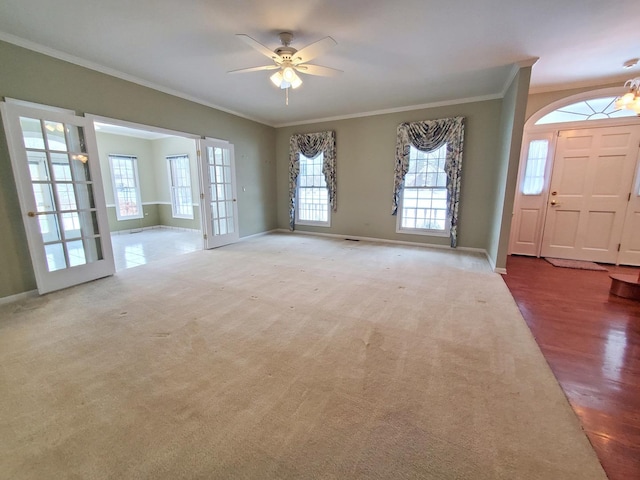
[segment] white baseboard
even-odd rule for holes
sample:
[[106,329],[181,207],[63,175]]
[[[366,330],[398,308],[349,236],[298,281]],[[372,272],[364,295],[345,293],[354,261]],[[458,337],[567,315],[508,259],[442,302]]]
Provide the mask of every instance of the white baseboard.
[[165,229],[182,231],[193,232],[199,232],[202,230],[196,229],[192,229],[188,228],[171,226],[163,225],[154,225],[152,226],[142,227],[115,231],[109,232],[113,235],[127,234],[136,233],[146,230],[161,229]]
[[296,230],[293,232],[287,229],[277,229],[276,232],[285,233],[307,235],[328,237],[333,238],[359,240],[373,242],[422,247],[448,250],[455,251],[462,251],[481,254],[488,258],[488,254],[485,249],[469,247],[459,247],[453,248],[447,245],[430,244],[426,243],[405,241],[387,239],[339,234],[312,232]]
[[274,230],[270,230],[246,236],[239,238],[239,241],[245,241],[254,238],[262,236],[279,231],[279,229],[272,229]]
[[38,290],[32,290],[30,291],[24,292],[17,294],[5,297],[0,298],[0,305],[7,304],[34,297],[38,296]]

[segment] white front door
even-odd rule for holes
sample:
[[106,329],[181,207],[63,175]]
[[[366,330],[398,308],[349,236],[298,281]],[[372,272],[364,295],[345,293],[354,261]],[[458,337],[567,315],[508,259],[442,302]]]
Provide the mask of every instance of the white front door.
[[203,187],[201,195],[203,226],[205,234],[205,248],[210,249],[238,241],[239,237],[234,155],[234,145],[222,141],[208,140],[200,140],[200,158],[201,176]]
[[541,252],[542,256],[610,263],[616,263],[628,199],[634,174],[640,137],[640,131],[636,126],[611,127],[560,131],[558,140],[547,208],[547,212]]
[[115,270],[93,125],[87,119],[64,112],[38,109],[11,103],[1,103],[1,108],[22,215],[38,290],[42,294],[113,274]]

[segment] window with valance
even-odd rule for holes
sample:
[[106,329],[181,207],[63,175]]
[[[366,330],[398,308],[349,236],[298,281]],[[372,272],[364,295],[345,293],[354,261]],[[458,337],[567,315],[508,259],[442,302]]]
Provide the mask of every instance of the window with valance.
[[311,192],[315,186],[317,191],[317,185],[313,184],[314,173],[313,169],[317,168],[313,161],[315,158],[317,162],[321,159],[321,172],[324,179],[322,187],[326,186],[326,198],[317,199],[317,194],[313,202],[327,201],[331,210],[335,212],[337,208],[336,195],[336,157],[335,134],[334,130],[316,133],[292,135],[290,139],[289,191],[289,204],[290,230],[294,231],[296,220],[296,209],[299,203],[298,199],[301,155],[305,164],[305,170],[310,169],[304,172],[305,190]]
[[[458,214],[464,135],[464,117],[402,123],[398,126],[395,165],[394,189],[392,215],[398,215],[399,206],[405,201],[408,206],[400,211],[399,215],[413,216],[411,222],[398,222],[406,227],[398,230],[404,233],[429,233],[439,229],[444,232],[448,230],[451,247],[457,247]],[[437,200],[433,195],[440,183],[446,183],[445,220],[446,228],[440,229],[438,219],[440,209],[435,207]],[[445,182],[439,182],[439,171],[447,176]],[[411,192],[409,200],[402,196],[406,187],[407,193]],[[411,186],[406,184],[408,173],[410,177]],[[439,160],[439,148],[443,153],[443,158]]]

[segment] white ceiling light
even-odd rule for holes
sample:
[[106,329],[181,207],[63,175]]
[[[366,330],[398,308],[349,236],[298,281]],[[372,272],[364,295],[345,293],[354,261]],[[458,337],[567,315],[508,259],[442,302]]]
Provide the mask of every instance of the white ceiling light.
[[282,46],[272,51],[268,48],[247,35],[241,34],[236,35],[253,48],[273,61],[273,65],[245,68],[231,71],[227,73],[242,73],[266,70],[279,70],[269,77],[275,86],[286,90],[286,103],[288,106],[288,88],[297,89],[303,82],[296,72],[312,75],[325,76],[331,76],[342,72],[339,70],[318,65],[307,64],[307,62],[320,55],[337,43],[330,37],[326,37],[299,50],[289,46],[294,36],[289,32],[281,32],[279,36]]

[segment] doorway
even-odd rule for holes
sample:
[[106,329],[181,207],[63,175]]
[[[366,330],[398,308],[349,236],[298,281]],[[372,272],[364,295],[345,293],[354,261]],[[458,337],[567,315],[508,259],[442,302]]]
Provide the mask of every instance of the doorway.
[[165,258],[203,249],[203,234],[201,216],[197,139],[195,137],[150,127],[103,119],[93,121],[94,125],[104,189],[109,228],[116,271],[147,264]]
[[[164,227],[194,231],[199,238],[199,249],[217,247],[238,240],[238,211],[236,202],[234,149],[231,143],[122,121],[103,118],[88,114],[80,115],[71,110],[6,98],[0,104],[0,111],[7,138],[14,179],[38,292],[44,294],[114,274],[115,270],[111,231],[131,233]],[[99,150],[96,131],[120,128],[120,137],[128,137],[128,145],[121,138],[118,145]],[[159,134],[164,143],[143,147],[141,156],[132,142],[144,131],[148,134]],[[151,164],[150,174],[141,175],[138,161],[139,156],[162,159],[159,164]],[[200,161],[200,151],[205,147],[211,150],[215,160]],[[168,242],[153,240],[149,244],[157,247]],[[132,130],[138,130],[137,136],[132,136]],[[219,188],[224,190],[222,197]]]
[[614,110],[615,92],[607,90],[578,95],[555,103],[533,115],[526,125],[515,199],[510,244],[510,254],[550,257],[618,264],[640,265],[640,220],[640,200],[638,164],[640,160],[640,120],[631,112]]

